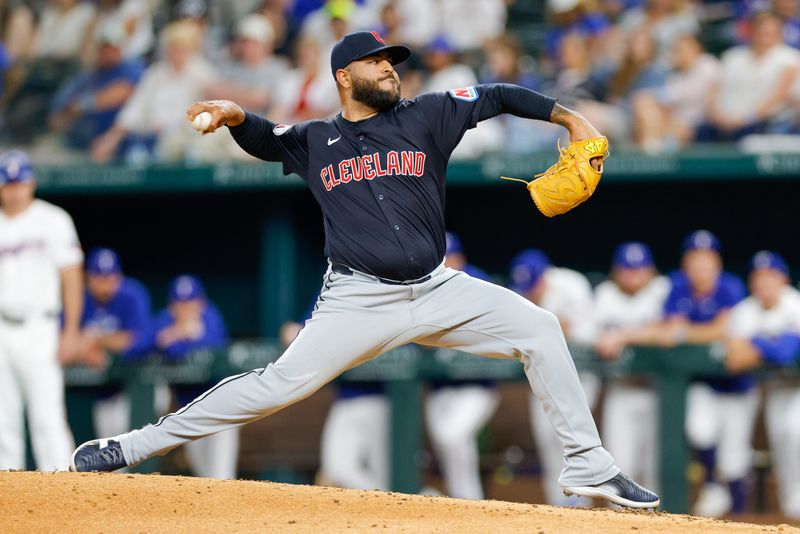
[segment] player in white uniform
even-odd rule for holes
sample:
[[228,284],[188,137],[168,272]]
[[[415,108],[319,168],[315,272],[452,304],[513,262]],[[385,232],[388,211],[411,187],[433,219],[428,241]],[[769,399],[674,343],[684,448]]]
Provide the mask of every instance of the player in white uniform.
[[[34,197],[35,176],[31,160],[23,152],[11,151],[0,157],[0,469],[25,469],[25,450],[23,412],[28,414],[28,426],[37,467],[42,471],[65,470],[69,467],[73,439],[66,420],[63,375],[59,362],[71,360],[78,341],[82,302],[82,252],[72,220],[64,210]],[[63,332],[59,340],[59,314],[63,308]]]
[[[574,345],[592,345],[596,332],[593,320],[593,302],[591,285],[583,274],[569,269],[552,266],[548,257],[539,250],[529,249],[520,253],[512,260],[510,274],[512,284],[511,288],[538,306],[554,314],[558,319],[568,342]],[[529,402],[532,429],[542,464],[543,486],[547,501],[551,504],[582,504],[587,501],[564,497],[558,482],[558,477],[563,465],[563,448],[547,419],[540,402],[531,394]],[[594,407],[597,401],[601,384],[597,376],[589,372],[579,372],[579,378],[589,406]]]
[[[670,290],[669,280],[656,271],[652,253],[647,245],[637,242],[628,242],[620,245],[614,253],[609,280],[602,282],[595,290],[595,302],[594,315],[599,331],[595,344],[596,351],[605,360],[617,360],[628,343],[628,339],[643,327],[656,323],[662,319],[664,303]],[[657,396],[647,382],[633,377],[614,378],[607,384],[603,412],[603,439],[614,452],[618,464],[622,468],[633,472],[650,486],[657,486],[657,441]]]
[[[778,367],[793,364],[800,354],[800,292],[789,285],[789,272],[787,264],[779,254],[761,250],[752,258],[749,285],[751,296],[733,307],[727,344],[726,365],[731,372],[744,372],[759,366],[763,361]],[[779,483],[779,500],[784,513],[795,519],[800,518],[800,420],[800,385],[797,380],[779,376],[766,383],[766,427],[772,451],[773,471]]]

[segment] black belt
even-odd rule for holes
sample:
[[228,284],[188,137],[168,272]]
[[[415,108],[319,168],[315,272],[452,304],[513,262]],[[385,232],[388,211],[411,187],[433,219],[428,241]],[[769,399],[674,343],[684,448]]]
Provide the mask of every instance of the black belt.
[[[398,281],[384,278],[372,275],[369,275],[381,283],[389,285],[410,285],[425,282],[431,279],[431,275],[427,275],[419,279],[403,281]],[[331,270],[336,273],[351,276],[355,273],[352,269],[345,265],[335,261],[331,261]]]

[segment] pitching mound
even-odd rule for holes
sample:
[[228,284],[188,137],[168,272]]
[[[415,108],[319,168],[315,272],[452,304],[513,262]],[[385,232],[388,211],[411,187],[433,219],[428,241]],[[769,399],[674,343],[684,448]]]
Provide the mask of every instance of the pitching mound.
[[765,526],[700,519],[686,516],[601,510],[581,510],[493,501],[479,502],[388,493],[246,481],[220,481],[196,478],[115,474],[0,472],[0,533],[93,532],[248,532],[414,532],[590,533],[595,534],[637,531],[646,533],[669,532],[737,533],[752,532],[800,533],[787,525]]

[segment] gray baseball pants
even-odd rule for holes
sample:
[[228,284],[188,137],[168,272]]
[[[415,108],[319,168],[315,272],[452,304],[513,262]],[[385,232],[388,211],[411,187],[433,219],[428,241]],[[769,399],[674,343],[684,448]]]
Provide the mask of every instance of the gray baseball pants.
[[227,378],[177,412],[162,417],[158,422],[118,436],[124,456],[131,465],[155,455],[162,455],[184,443],[260,419],[309,396],[345,371],[406,343],[449,348],[489,357],[520,359],[533,390],[564,447],[565,464],[559,480],[562,485],[587,485],[605,482],[619,472],[612,457],[603,447],[556,316],[509,290],[440,265],[425,282],[408,285],[387,285],[369,275],[357,272],[350,275],[327,271],[316,310],[293,342],[279,359],[263,368]]

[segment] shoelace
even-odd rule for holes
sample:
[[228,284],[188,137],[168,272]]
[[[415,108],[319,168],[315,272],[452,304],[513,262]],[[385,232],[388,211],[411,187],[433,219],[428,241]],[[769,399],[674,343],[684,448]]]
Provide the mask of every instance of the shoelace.
[[119,463],[125,463],[121,448],[118,446],[109,446],[104,449],[100,450],[100,456],[107,462],[115,465]]

